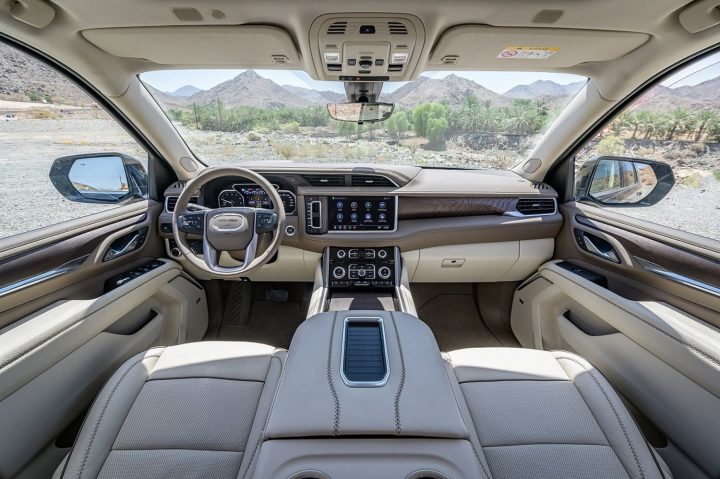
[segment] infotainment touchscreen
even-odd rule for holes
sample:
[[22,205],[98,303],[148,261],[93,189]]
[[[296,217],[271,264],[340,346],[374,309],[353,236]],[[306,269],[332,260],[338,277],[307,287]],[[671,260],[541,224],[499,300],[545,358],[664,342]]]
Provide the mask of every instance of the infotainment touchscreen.
[[396,196],[369,196],[365,197],[355,196],[330,196],[328,200],[328,231],[394,231],[396,227]]

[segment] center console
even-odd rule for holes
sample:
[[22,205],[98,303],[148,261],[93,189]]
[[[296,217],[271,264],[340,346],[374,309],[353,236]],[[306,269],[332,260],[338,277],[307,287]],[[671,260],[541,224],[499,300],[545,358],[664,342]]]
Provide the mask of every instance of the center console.
[[464,479],[485,477],[469,438],[469,431],[459,407],[453,382],[430,329],[416,317],[405,313],[376,311],[351,311],[318,314],[303,322],[296,332],[266,423],[253,477],[305,479],[360,479],[370,477],[397,479]]
[[399,254],[396,247],[364,248],[349,248],[329,247],[326,251],[325,258],[327,262],[327,275],[329,287],[334,288],[366,289],[373,288],[393,288],[398,285],[397,280],[399,276],[399,262],[397,258]]

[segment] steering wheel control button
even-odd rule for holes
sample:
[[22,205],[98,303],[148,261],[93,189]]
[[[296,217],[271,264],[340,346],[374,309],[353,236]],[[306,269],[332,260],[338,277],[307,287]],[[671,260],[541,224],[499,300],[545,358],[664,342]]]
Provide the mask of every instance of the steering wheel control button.
[[276,213],[269,211],[256,211],[256,229],[257,233],[264,233],[271,232],[277,227],[278,223],[278,216]]
[[204,231],[205,212],[199,212],[197,213],[191,213],[179,216],[178,219],[178,228],[181,232],[188,233],[197,234],[201,235]]

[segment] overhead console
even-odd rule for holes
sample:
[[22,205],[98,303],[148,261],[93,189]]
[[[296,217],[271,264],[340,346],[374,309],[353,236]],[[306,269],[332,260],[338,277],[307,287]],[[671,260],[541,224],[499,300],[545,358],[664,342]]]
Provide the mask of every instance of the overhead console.
[[419,18],[409,15],[361,14],[333,14],[320,16],[313,22],[310,33],[312,56],[318,80],[350,81],[404,81],[410,79],[414,71],[424,44],[425,31]]

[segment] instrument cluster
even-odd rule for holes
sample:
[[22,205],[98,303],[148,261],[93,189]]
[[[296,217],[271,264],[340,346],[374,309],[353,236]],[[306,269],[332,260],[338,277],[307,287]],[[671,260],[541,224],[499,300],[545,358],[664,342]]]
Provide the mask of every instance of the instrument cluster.
[[[233,184],[230,188],[223,189],[218,195],[218,207],[222,208],[227,207],[240,207],[244,206],[257,208],[272,209],[273,205],[271,198],[263,188],[255,184],[248,183]],[[296,197],[294,193],[288,190],[281,189],[277,184],[273,184],[277,191],[281,199],[286,214],[294,214],[296,211]]]

